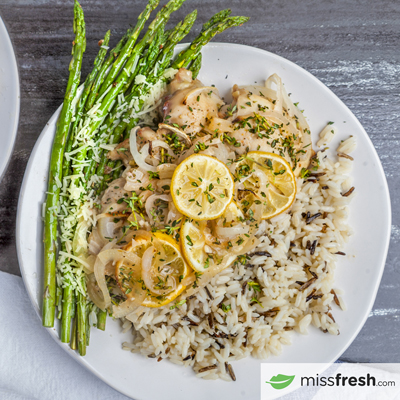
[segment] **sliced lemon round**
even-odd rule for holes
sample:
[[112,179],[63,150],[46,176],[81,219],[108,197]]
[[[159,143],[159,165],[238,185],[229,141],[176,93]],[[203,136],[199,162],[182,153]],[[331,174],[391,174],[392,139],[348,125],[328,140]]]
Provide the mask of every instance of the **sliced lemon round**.
[[235,172],[238,181],[243,184],[244,188],[238,190],[238,195],[239,203],[243,211],[251,216],[254,211],[254,205],[262,204],[262,219],[269,219],[287,210],[292,204],[296,195],[296,183],[295,176],[288,162],[283,158],[275,154],[261,151],[251,151],[241,160],[236,167]]
[[171,183],[171,194],[174,203],[179,212],[192,219],[197,221],[206,220],[212,220],[221,216],[232,199],[233,195],[234,184],[232,176],[226,165],[217,159],[210,156],[198,154],[194,154],[186,159],[175,169]]
[[142,277],[146,286],[150,291],[141,305],[151,307],[159,307],[167,304],[172,301],[185,290],[186,286],[181,283],[190,273],[190,269],[182,256],[179,244],[169,235],[159,232],[154,232],[151,245],[153,249],[152,257],[150,266],[146,268],[143,261],[146,256],[145,253],[142,259]]
[[[202,273],[208,270],[213,270],[217,265],[219,270],[226,268],[237,258],[238,254],[235,250],[247,239],[248,228],[243,222],[243,213],[233,200],[228,206],[222,216],[218,220],[210,221],[196,221],[186,217],[182,224],[180,233],[181,237],[181,244],[182,252],[187,262],[194,270]],[[225,231],[230,231],[230,235],[227,236]],[[236,249],[232,249],[235,245]],[[218,235],[219,232],[223,235]]]
[[[190,269],[186,263],[181,253],[179,244],[173,238],[166,234],[159,232],[155,232],[150,238],[138,237],[125,247],[125,250],[133,253],[140,257],[142,261],[141,273],[137,275],[137,269],[133,269],[131,265],[124,260],[116,263],[116,277],[118,285],[128,298],[134,288],[137,292],[139,283],[142,290],[146,292],[146,296],[141,305],[148,307],[160,307],[167,304],[172,301],[184,291],[186,287],[181,282],[190,274]],[[150,247],[152,250],[151,261],[146,270],[143,270],[143,258],[146,252]]]

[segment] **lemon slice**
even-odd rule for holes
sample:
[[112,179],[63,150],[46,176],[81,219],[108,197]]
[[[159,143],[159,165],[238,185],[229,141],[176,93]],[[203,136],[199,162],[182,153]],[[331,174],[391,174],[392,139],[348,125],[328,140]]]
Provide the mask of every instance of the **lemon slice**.
[[232,199],[234,184],[233,179],[226,165],[218,160],[210,156],[198,154],[194,154],[186,159],[175,169],[171,183],[171,194],[174,203],[179,212],[192,219],[198,221],[215,219],[221,216]]
[[[140,257],[142,261],[142,267],[140,276],[137,276],[137,272],[125,261],[121,261],[116,264],[116,277],[119,286],[128,298],[132,290],[137,288],[139,282],[143,291],[147,291],[147,294],[141,305],[148,307],[160,307],[169,303],[182,293],[186,287],[181,282],[189,275],[190,270],[181,254],[179,245],[173,238],[166,234],[155,231],[151,238],[144,238],[138,237],[130,244],[125,247],[125,250],[130,251]],[[143,258],[146,252],[150,248],[154,250],[151,256],[151,262],[146,270],[143,270]]]
[[[243,241],[247,239],[248,227],[242,224],[243,218],[243,213],[233,200],[228,206],[219,220],[215,224],[215,221],[197,221],[187,218],[183,221],[180,232],[182,253],[190,266],[195,270],[202,273],[208,270],[213,270],[217,265],[219,272],[227,267],[237,258],[238,254],[235,250],[238,249],[238,243],[242,244]],[[217,234],[224,230],[232,230],[231,237],[222,237]],[[242,234],[235,232],[234,223],[241,229]],[[236,249],[232,249],[235,245]]]
[[244,186],[243,190],[239,189],[238,196],[242,210],[246,213],[252,215],[253,209],[255,204],[262,204],[262,219],[269,219],[287,210],[292,204],[296,195],[296,182],[294,174],[291,167],[285,159],[273,153],[258,151],[253,151],[248,153],[244,159],[238,163],[235,172],[237,178]]
[[[179,245],[171,236],[160,232],[153,233],[154,239],[152,243],[155,249],[152,259],[151,268],[148,278],[153,281],[150,284],[145,280],[147,286],[151,292],[145,299],[141,305],[151,307],[160,307],[171,302],[185,290],[186,286],[181,283],[190,273],[190,269],[186,263],[181,253]],[[142,277],[144,273],[142,263]]]
[[[145,291],[141,274],[141,266],[139,263],[139,268],[135,267],[130,263],[126,260],[121,260],[116,263],[115,268],[115,275],[117,283],[122,292],[129,298],[132,296],[133,291],[137,291],[139,287],[141,291]],[[137,255],[141,259],[145,250],[151,245],[151,241],[145,238],[138,237],[122,249],[129,251]]]

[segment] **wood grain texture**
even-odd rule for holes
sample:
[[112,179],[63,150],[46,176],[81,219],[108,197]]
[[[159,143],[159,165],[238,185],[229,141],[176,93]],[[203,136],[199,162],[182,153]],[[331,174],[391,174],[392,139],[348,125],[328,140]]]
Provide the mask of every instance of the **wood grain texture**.
[[[354,362],[400,362],[400,356],[400,216],[400,154],[399,150],[400,132],[397,120],[399,115],[400,37],[400,2],[395,0],[341,1],[327,0],[311,1],[209,0],[199,1],[187,0],[182,9],[171,16],[172,25],[197,6],[199,13],[196,29],[188,36],[189,41],[213,12],[230,7],[235,15],[247,15],[252,18],[248,24],[224,33],[218,37],[217,41],[245,44],[270,51],[293,61],[313,74],[338,95],[362,123],[374,144],[382,162],[390,188],[393,212],[393,223],[391,241],[386,267],[373,311],[361,332],[341,359]],[[0,185],[0,269],[20,275],[15,248],[15,224],[18,194],[29,155],[43,127],[62,101],[68,75],[72,34],[73,1],[60,0],[1,0],[0,13],[7,26],[17,55],[21,85],[21,111],[18,135],[14,153],[6,174]],[[89,72],[97,50],[97,43],[107,29],[111,29],[113,45],[144,7],[145,0],[82,0],[87,27],[87,50],[84,57],[83,76]]]

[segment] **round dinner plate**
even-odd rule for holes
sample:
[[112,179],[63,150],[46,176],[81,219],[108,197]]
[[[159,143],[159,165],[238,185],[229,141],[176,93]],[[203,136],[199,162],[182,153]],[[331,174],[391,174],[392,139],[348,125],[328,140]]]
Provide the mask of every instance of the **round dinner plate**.
[[0,16],[0,119],[1,123],[0,134],[0,181],[3,176],[12,153],[16,137],[19,117],[20,99],[20,90],[17,64],[12,44],[3,21]]
[[[260,362],[281,363],[309,362],[314,363],[328,363],[337,360],[355,338],[365,322],[374,302],[384,268],[389,243],[391,220],[389,193],[384,173],[376,152],[366,132],[352,113],[331,91],[312,75],[290,61],[260,49],[235,44],[211,43],[203,49],[203,64],[199,78],[207,86],[215,84],[226,101],[230,96],[229,92],[233,84],[263,84],[265,79],[273,73],[280,75],[293,101],[299,102],[309,123],[315,145],[319,133],[328,121],[334,121],[339,132],[330,146],[335,149],[340,141],[351,135],[355,136],[358,146],[352,155],[355,159],[353,173],[356,196],[350,205],[350,224],[356,232],[345,248],[346,256],[340,258],[337,263],[335,286],[343,290],[347,311],[337,311],[334,316],[340,327],[340,335],[332,336],[310,326],[308,335],[292,334],[292,346],[283,346],[282,355],[262,361],[251,357],[232,363],[238,380],[233,382],[203,380],[196,377],[192,369],[179,366],[167,361],[160,362],[121,350],[122,342],[132,340],[129,333],[122,334],[120,322],[108,318],[106,332],[95,329],[91,330],[90,345],[84,358],[58,340],[58,327],[48,329],[51,335],[69,354],[111,386],[123,393],[138,400],[161,400],[173,398],[177,400],[189,397],[193,400],[224,398],[231,399],[260,399]],[[43,252],[41,211],[45,196],[50,154],[60,107],[47,123],[34,148],[25,173],[19,200],[17,220],[17,251],[22,275],[33,306],[41,318]]]

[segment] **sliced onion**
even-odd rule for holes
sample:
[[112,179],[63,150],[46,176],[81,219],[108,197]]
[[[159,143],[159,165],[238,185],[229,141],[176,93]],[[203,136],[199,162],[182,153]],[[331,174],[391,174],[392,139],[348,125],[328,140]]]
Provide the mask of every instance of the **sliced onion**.
[[117,306],[113,305],[112,310],[112,314],[113,318],[122,318],[134,311],[137,307],[141,306],[142,303],[146,295],[146,291],[142,291],[143,295],[133,299],[128,299]]
[[94,255],[90,255],[84,258],[85,264],[82,264],[84,270],[86,274],[93,273],[94,269],[94,265],[96,260],[96,256]]
[[124,241],[127,243],[133,240],[134,240],[135,237],[142,237],[148,240],[152,239],[150,238],[152,237],[150,232],[145,230],[130,230],[124,238]]
[[159,126],[160,129],[165,129],[170,131],[176,134],[180,140],[182,140],[187,147],[191,146],[192,143],[190,139],[185,132],[181,129],[165,123],[160,123]]
[[[161,140],[153,140],[152,142],[152,146],[153,150],[155,147],[161,147],[167,150],[168,154],[172,157],[174,157],[175,156],[171,148],[168,144]],[[144,155],[148,154],[148,149],[149,145],[148,142],[145,146],[147,145],[147,151],[143,151],[143,148],[140,153]]]
[[97,307],[103,310],[107,309],[104,299],[104,297],[101,291],[96,282],[96,279],[93,273],[86,275],[87,290],[90,298]]
[[124,187],[125,190],[130,191],[139,191],[140,188],[143,187],[147,186],[149,182],[149,176],[147,172],[140,168],[136,168],[131,170],[126,174],[126,183]]
[[160,180],[161,179],[168,179],[172,178],[174,172],[177,166],[178,165],[174,164],[166,163],[167,164],[162,164],[158,166],[157,165],[157,170],[159,173]]
[[[158,191],[162,191],[166,192],[170,190],[171,184],[171,178],[167,178],[169,179],[162,179],[158,180],[156,184]],[[162,188],[166,186],[170,187],[168,188]]]
[[177,209],[172,200],[170,203],[169,201],[168,208],[167,223],[170,224],[174,221],[179,219],[183,216],[182,215]]
[[102,213],[97,215],[96,217],[96,221],[97,220],[104,217],[109,217],[111,213],[114,214],[122,211],[126,209],[127,208],[127,204],[124,202],[119,204],[115,202],[108,205],[104,208]]
[[214,95],[218,96],[219,98],[219,93],[217,89],[215,87],[207,86],[201,86],[203,87],[198,87],[191,90],[187,93],[183,101],[183,105],[184,103],[185,105],[189,98],[195,95],[197,96],[201,94],[201,93],[205,91],[209,92],[212,91]]
[[276,100],[274,108],[274,110],[282,114],[283,108],[282,82],[281,78],[276,74],[273,74],[266,80],[265,85],[268,88],[272,89],[272,85],[275,84],[277,88],[276,91]]
[[145,160],[148,154],[142,154],[138,151],[137,146],[137,139],[136,134],[137,132],[140,128],[140,126],[136,126],[131,130],[129,144],[130,142],[130,151],[136,164],[141,168],[142,168],[146,171],[150,171],[155,172],[157,171],[157,168],[145,162]]
[[247,234],[249,231],[249,226],[242,224],[244,225],[239,225],[231,227],[221,227],[217,226],[215,229],[215,233],[216,233],[218,237],[227,238],[231,239],[241,234]]
[[[144,253],[142,259],[142,278],[146,286],[149,290],[153,291],[152,289],[154,285],[151,274],[153,256],[155,252],[155,248],[154,246],[150,246]],[[162,293],[157,293],[160,294]]]
[[126,259],[135,264],[140,264],[140,258],[134,254],[123,250],[113,249],[109,249],[99,253],[96,260],[94,267],[94,274],[98,285],[103,295],[104,299],[104,306],[103,310],[111,305],[111,298],[107,286],[105,277],[107,272],[111,276],[113,269],[109,267],[106,269],[107,264],[117,262]]
[[80,257],[85,256],[83,257],[88,257],[88,246],[87,235],[88,231],[92,224],[90,221],[86,220],[81,216],[77,225],[74,236],[72,244],[72,251],[75,256]]
[[107,242],[111,239],[110,238],[114,239],[119,236],[116,232],[123,224],[122,220],[116,223],[114,221],[115,217],[113,217],[107,216],[109,217],[104,217],[98,220],[98,224],[97,228],[101,238],[105,241],[103,242]]
[[[152,219],[151,211],[155,208],[154,204],[157,199],[164,201],[168,203],[172,201],[172,199],[170,195],[165,195],[153,194],[147,198],[145,205],[145,209],[147,214],[151,221]],[[165,208],[165,213],[166,215],[167,208]]]
[[94,228],[93,228],[88,240],[89,244],[88,249],[89,253],[93,255],[97,255],[101,250],[104,245],[104,240],[99,233],[97,227],[96,227]]

